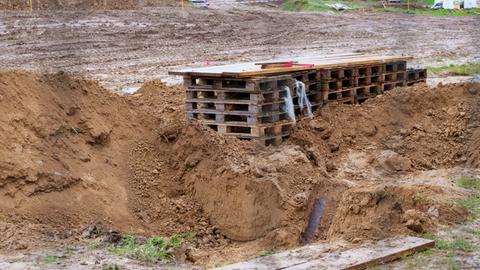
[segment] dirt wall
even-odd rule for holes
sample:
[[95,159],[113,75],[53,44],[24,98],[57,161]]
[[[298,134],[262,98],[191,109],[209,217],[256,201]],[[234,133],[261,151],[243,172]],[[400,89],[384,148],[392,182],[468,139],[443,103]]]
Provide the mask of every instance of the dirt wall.
[[[32,0],[32,8],[36,10],[56,10],[85,9],[101,10],[108,9],[135,9],[144,7],[161,6],[179,6],[178,1],[170,0],[70,0],[66,1],[58,0]],[[27,10],[31,7],[28,0],[0,0],[0,9]]]

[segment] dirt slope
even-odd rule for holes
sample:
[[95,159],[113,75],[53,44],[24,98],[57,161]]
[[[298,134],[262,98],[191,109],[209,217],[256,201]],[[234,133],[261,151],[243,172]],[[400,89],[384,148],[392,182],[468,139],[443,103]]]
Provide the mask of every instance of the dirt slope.
[[[283,248],[300,244],[314,200],[322,197],[327,199],[326,211],[314,239],[343,238],[352,241],[384,237],[391,234],[410,234],[436,228],[438,224],[461,221],[465,215],[464,209],[451,204],[450,200],[463,196],[463,192],[447,185],[421,182],[410,176],[419,171],[456,167],[478,167],[480,90],[478,85],[460,84],[429,88],[425,85],[395,90],[360,105],[330,105],[323,108],[315,119],[301,121],[290,141],[279,147],[259,148],[252,143],[222,136],[197,123],[187,124],[184,116],[182,88],[169,88],[156,81],[147,83],[134,95],[124,97],[109,93],[95,82],[72,77],[65,74],[45,75],[9,71],[0,73],[0,139],[4,142],[0,147],[0,239],[4,250],[32,247],[47,240],[72,239],[88,224],[101,223],[127,233],[168,235],[188,230],[196,234],[196,249],[223,249],[236,246],[238,241],[257,240],[257,249]],[[243,252],[254,255],[257,250],[252,249]],[[208,259],[197,258],[201,264]]]
[[[179,3],[173,0],[163,0],[159,1],[151,0],[66,0],[32,0],[32,6],[34,10],[60,10],[83,9],[97,10],[126,9],[134,9],[149,6],[179,6]],[[29,5],[28,1],[0,0],[0,9],[26,10],[29,9]]]

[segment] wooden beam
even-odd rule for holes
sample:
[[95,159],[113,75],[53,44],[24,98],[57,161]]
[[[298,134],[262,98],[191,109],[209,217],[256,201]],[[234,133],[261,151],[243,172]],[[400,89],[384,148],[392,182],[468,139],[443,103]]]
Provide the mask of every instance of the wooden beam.
[[[371,64],[379,64],[387,62],[406,61],[412,59],[412,57],[406,56],[392,56],[370,55],[360,55],[355,54],[351,55],[320,56],[314,57],[303,57],[287,59],[282,59],[263,62],[250,62],[219,66],[208,66],[197,68],[189,68],[181,70],[168,72],[171,75],[193,76],[204,77],[219,77],[246,78],[267,75],[277,75],[282,73],[309,70],[321,68],[347,67],[349,66]],[[312,66],[300,66],[294,65],[291,67],[276,67],[267,69],[263,69],[257,64],[280,62],[296,62],[302,64],[312,64]]]
[[265,257],[258,258],[253,260],[234,264],[219,268],[216,270],[236,270],[251,269],[262,270],[267,269],[278,270],[282,269],[289,270],[328,269],[346,269],[350,270],[365,269],[372,266],[388,262],[434,247],[435,245],[434,241],[426,239],[414,237],[399,237],[397,238],[387,239],[350,249],[335,247],[334,244],[321,244],[311,245]]

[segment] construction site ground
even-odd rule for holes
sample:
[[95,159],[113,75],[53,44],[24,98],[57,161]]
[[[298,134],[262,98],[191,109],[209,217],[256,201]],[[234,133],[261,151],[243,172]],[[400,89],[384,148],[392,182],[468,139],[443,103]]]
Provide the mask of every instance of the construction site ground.
[[180,82],[180,78],[168,77],[167,71],[187,66],[212,65],[245,61],[268,60],[274,57],[287,56],[303,56],[352,52],[415,55],[417,65],[443,65],[452,63],[459,64],[478,60],[478,45],[480,41],[480,21],[477,17],[415,16],[403,14],[348,13],[344,14],[285,12],[277,10],[244,6],[240,8],[201,10],[190,9],[186,11],[170,7],[133,10],[97,11],[87,10],[63,11],[51,10],[34,12],[8,11],[0,12],[0,66],[4,68],[31,69],[49,72],[66,71],[89,76],[99,81],[109,89],[122,90],[128,85],[137,86],[146,80],[159,79],[172,83]]
[[[180,78],[168,76],[167,71],[183,67],[263,60],[281,56],[301,56],[355,52],[413,55],[417,66],[479,62],[480,22],[477,17],[445,17],[363,13],[334,14],[326,13],[291,13],[259,7],[242,6],[237,8],[201,10],[167,7],[132,10],[20,11],[0,11],[0,269],[98,269],[117,266],[129,269],[170,268],[187,269],[220,266],[300,246],[314,199],[327,198],[326,208],[313,242],[345,241],[339,250],[398,235],[434,237],[447,242],[456,237],[468,244],[454,246],[384,266],[388,269],[478,267],[479,227],[472,215],[479,207],[470,200],[478,193],[478,185],[460,185],[461,179],[480,180],[480,84],[462,81],[449,84],[443,79],[432,80],[431,86],[423,84],[393,90],[359,105],[329,105],[321,108],[314,119],[304,119],[297,124],[291,138],[279,147],[259,147],[251,142],[223,136],[196,122],[186,123],[184,89],[178,85]],[[187,232],[193,236],[174,253],[176,261],[151,263],[115,255],[110,251],[118,234],[148,237],[153,235],[168,236]],[[112,92],[124,93],[140,87],[134,94],[123,96]]]

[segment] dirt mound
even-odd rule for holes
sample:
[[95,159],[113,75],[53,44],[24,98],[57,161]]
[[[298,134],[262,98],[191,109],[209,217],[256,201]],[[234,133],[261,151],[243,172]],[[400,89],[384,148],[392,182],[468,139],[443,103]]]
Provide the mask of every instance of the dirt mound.
[[[339,106],[333,105],[322,108],[316,120],[302,123],[294,135],[293,143],[308,146],[329,157],[348,156],[347,152],[354,150],[364,150],[368,147],[370,151],[390,151],[390,154],[378,156],[369,163],[375,162],[386,171],[402,171],[439,168],[463,164],[467,162],[472,165],[479,161],[476,155],[478,147],[478,105],[480,101],[479,95],[473,89],[478,86],[467,84],[453,84],[432,89],[425,85],[408,88],[399,88],[377,97],[369,100],[364,104],[351,106]],[[329,170],[337,169],[332,165]],[[388,164],[392,162],[397,164]]]
[[246,241],[259,239],[257,249],[281,248],[301,244],[315,200],[326,199],[326,208],[313,240],[342,237],[351,241],[384,237],[391,234],[408,234],[434,229],[437,225],[461,220],[464,215],[462,209],[449,203],[451,199],[463,196],[457,189],[412,181],[408,176],[416,171],[459,166],[478,167],[479,139],[478,112],[480,97],[477,85],[462,84],[442,86],[430,90],[426,85],[395,90],[359,105],[330,105],[322,108],[315,119],[300,121],[290,141],[279,147],[260,148],[251,142],[223,136],[198,123],[186,124],[183,89],[179,87],[167,87],[158,81],[147,82],[136,94],[124,97],[110,93],[94,82],[62,74],[42,75],[13,71],[0,73],[0,139],[4,142],[0,147],[0,214],[4,223],[0,224],[0,239],[9,239],[0,249],[23,248],[38,244],[37,239],[67,239],[89,224],[103,224],[126,233],[167,235],[187,231],[195,234],[197,248],[228,248],[231,241]]
[[[93,9],[97,10],[116,9],[134,9],[143,7],[160,6],[179,6],[178,2],[173,0],[152,1],[146,0],[70,0],[66,1],[54,0],[32,0],[32,8],[36,10],[58,10],[81,9]],[[4,9],[25,10],[30,8],[28,1],[0,0],[0,9]]]
[[2,111],[0,118],[0,138],[4,143],[0,148],[0,155],[3,159],[0,163],[0,176],[1,182],[0,205],[2,209],[13,210],[26,215],[37,222],[67,227],[94,220],[102,220],[127,225],[133,220],[128,214],[126,202],[118,199],[125,196],[126,190],[122,184],[123,172],[120,168],[125,167],[127,152],[125,147],[141,133],[151,132],[150,128],[135,124],[138,115],[119,96],[109,93],[94,82],[75,79],[65,74],[47,75],[39,75],[17,72],[1,72],[0,77],[0,88]]
[[455,198],[461,197],[461,194],[449,189],[447,190],[436,187],[421,185],[407,185],[399,186],[387,185],[374,187],[362,187],[346,191],[343,195],[328,233],[331,238],[341,237],[354,242],[364,239],[381,239],[398,234],[402,235],[416,233],[422,233],[434,229],[438,223],[460,222],[467,214],[463,209],[452,207],[451,202]]

